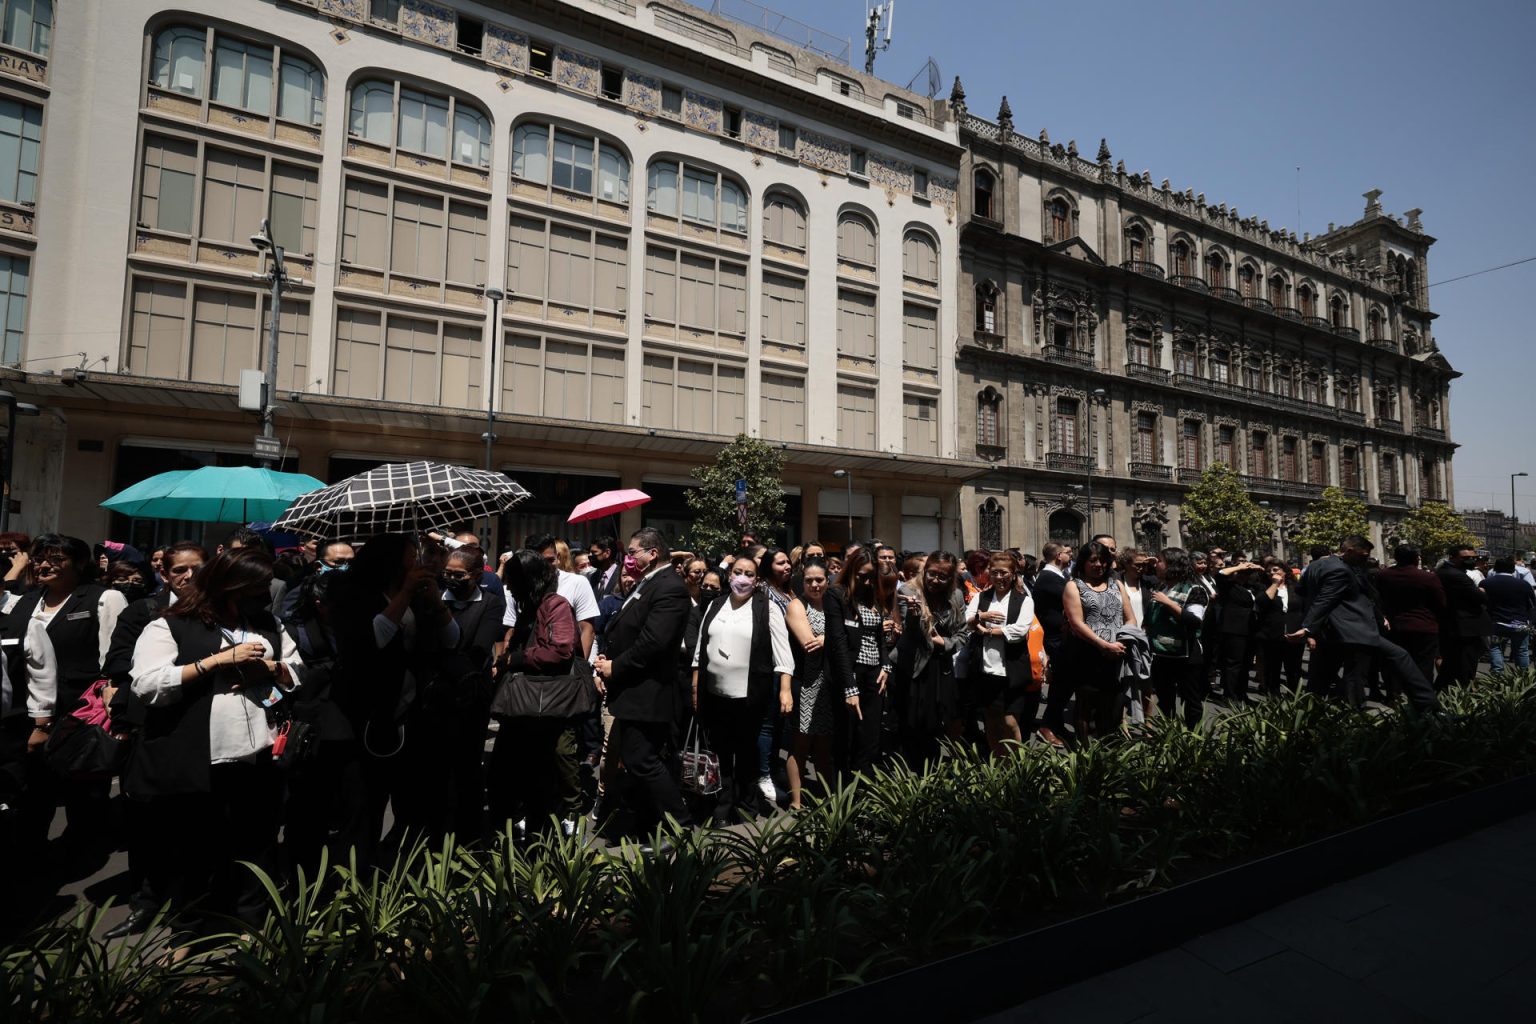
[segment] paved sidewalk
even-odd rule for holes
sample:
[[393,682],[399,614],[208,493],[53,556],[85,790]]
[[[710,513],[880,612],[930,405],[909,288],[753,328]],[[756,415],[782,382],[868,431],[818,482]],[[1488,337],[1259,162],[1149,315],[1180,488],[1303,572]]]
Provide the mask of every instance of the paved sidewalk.
[[984,1024],[1071,1021],[1075,1024],[1231,1022],[1444,1022],[1450,1024],[1536,1021],[1536,815],[1535,811],[1290,902],[1234,926],[1200,936],[1172,950],[1057,991],[986,1019]]

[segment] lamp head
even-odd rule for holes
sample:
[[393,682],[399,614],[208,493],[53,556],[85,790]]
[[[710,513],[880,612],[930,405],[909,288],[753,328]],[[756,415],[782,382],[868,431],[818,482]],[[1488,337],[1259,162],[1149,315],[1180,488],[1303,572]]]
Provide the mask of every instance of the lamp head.
[[849,474],[847,470],[843,469],[838,469],[833,471],[833,477],[840,479],[846,478]]
[[501,288],[490,287],[483,290],[486,297],[496,301],[501,301],[505,299],[505,293]]

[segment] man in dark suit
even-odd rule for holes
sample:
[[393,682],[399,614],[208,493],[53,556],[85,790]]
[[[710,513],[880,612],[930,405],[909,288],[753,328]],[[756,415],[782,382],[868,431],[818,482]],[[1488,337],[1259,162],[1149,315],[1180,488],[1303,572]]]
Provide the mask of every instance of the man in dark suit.
[[1399,545],[1394,552],[1395,566],[1381,569],[1376,575],[1376,585],[1393,642],[1407,650],[1426,679],[1434,679],[1434,668],[1439,649],[1440,622],[1447,608],[1444,588],[1436,573],[1422,569],[1420,549],[1411,545]]
[[1219,600],[1214,610],[1217,621],[1210,624],[1219,631],[1220,676],[1222,695],[1227,701],[1241,705],[1249,702],[1248,687],[1250,672],[1256,653],[1255,637],[1258,618],[1257,601],[1254,585],[1259,583],[1259,566],[1243,561],[1239,565],[1221,568],[1217,574]]
[[1362,705],[1373,658],[1379,658],[1383,673],[1394,679],[1416,709],[1429,712],[1439,707],[1433,689],[1404,650],[1381,636],[1384,620],[1378,607],[1374,587],[1365,573],[1373,543],[1358,535],[1345,538],[1338,555],[1315,560],[1302,578],[1303,621],[1301,627],[1286,638],[1296,644],[1325,635],[1337,643],[1342,657],[1344,696],[1355,708]]
[[1440,638],[1442,662],[1436,685],[1440,690],[1452,685],[1469,685],[1476,674],[1479,662],[1486,648],[1486,638],[1494,632],[1487,605],[1487,596],[1468,573],[1477,560],[1476,549],[1466,545],[1452,545],[1447,548],[1447,558],[1436,571],[1445,593],[1446,613],[1441,623]]
[[606,624],[604,652],[595,663],[598,678],[607,688],[608,705],[619,733],[617,749],[624,766],[637,783],[657,816],[669,815],[684,826],[692,823],[677,784],[663,761],[663,752],[670,739],[676,714],[677,666],[692,604],[685,582],[671,567],[668,547],[660,531],[645,527],[631,536],[627,551],[641,575],[624,604]]
[[603,597],[619,593],[622,573],[621,560],[616,554],[617,542],[613,536],[605,536],[593,541],[588,550],[589,561],[595,570],[590,577],[595,596],[600,602]]
[[[1044,649],[1049,663],[1055,659],[1060,649],[1065,631],[1064,594],[1067,583],[1066,570],[1073,556],[1071,547],[1057,542],[1048,542],[1042,549],[1042,564],[1035,581],[1033,590],[1036,612],[1044,634]],[[1058,734],[1064,730],[1065,709],[1073,693],[1072,680],[1064,674],[1052,672],[1048,681],[1046,709],[1039,732],[1041,739],[1055,746],[1064,746]]]

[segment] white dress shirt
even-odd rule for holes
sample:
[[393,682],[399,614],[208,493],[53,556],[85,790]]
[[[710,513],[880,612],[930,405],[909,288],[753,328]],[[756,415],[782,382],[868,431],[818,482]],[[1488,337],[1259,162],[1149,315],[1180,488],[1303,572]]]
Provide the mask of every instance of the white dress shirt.
[[[754,624],[753,615],[753,601],[749,599],[738,608],[728,599],[705,629],[701,629],[694,655],[693,665],[698,668],[705,642],[710,643],[710,692],[726,698],[745,698],[748,694]],[[794,666],[784,614],[774,603],[768,602],[768,619],[770,639],[775,674],[793,675]]]
[[[30,678],[27,709],[34,718],[47,718],[56,714],[58,667],[56,653],[47,629],[63,605],[53,609],[46,608],[46,598],[39,601],[30,618],[23,640]],[[128,604],[122,593],[109,589],[103,592],[97,601],[98,641],[98,670],[110,647],[110,642],[119,616]],[[65,708],[64,713],[72,712],[74,708]],[[82,614],[78,610],[70,615]]]
[[[600,615],[591,582],[579,574],[558,570],[556,592],[572,605],[578,623],[597,619]],[[517,619],[516,603],[509,594],[502,624],[507,627],[515,626]]]
[[[209,719],[210,743],[210,763],[217,764],[251,759],[271,747],[277,731],[268,724],[266,708],[238,692],[213,695]],[[131,671],[133,693],[152,706],[161,707],[175,703],[182,698],[182,666],[175,663],[180,651],[166,619],[160,618],[152,621],[140,636],[135,646]],[[286,628],[280,630],[282,651],[279,659],[286,667],[295,687],[302,681],[304,665],[295,643]],[[262,635],[239,629],[223,629],[224,649],[245,642],[261,642],[264,659],[274,658],[271,646]],[[286,692],[282,699],[291,699]]]
[[[1003,624],[1004,635],[1000,637],[986,635],[982,637],[981,661],[983,674],[997,676],[1006,676],[1006,667],[1004,663],[1004,652],[1006,643],[1016,643],[1026,638],[1035,616],[1033,595],[1025,594],[1021,602],[1018,617]],[[999,597],[994,590],[989,611],[1001,611],[1006,615],[1012,600],[1011,593]],[[970,599],[966,614],[969,621],[979,613],[981,591]]]

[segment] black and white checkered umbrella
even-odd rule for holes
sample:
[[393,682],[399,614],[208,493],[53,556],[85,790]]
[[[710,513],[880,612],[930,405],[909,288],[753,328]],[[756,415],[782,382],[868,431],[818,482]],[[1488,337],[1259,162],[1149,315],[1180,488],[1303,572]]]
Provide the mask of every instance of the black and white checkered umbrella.
[[499,473],[425,461],[385,465],[300,496],[274,524],[274,529],[338,540],[362,539],[376,534],[444,531],[475,519],[502,514],[531,496],[523,487]]

